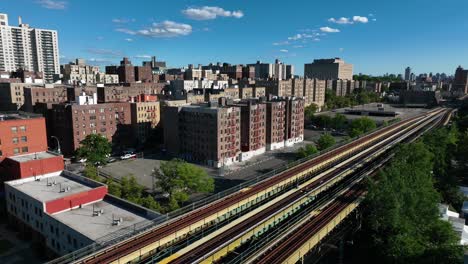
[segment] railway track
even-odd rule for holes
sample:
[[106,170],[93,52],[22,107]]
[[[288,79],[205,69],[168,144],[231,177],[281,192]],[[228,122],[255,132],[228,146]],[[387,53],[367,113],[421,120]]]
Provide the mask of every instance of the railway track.
[[[153,253],[160,247],[183,238],[189,233],[202,229],[203,227],[214,223],[221,213],[229,214],[233,211],[237,212],[237,208],[241,208],[247,204],[252,206],[263,200],[270,198],[272,190],[281,189],[282,186],[307,174],[316,172],[330,164],[331,160],[336,161],[348,156],[365,147],[374,143],[386,135],[398,130],[403,127],[424,117],[426,115],[422,115],[394,124],[326,153],[323,155],[305,162],[278,175],[267,179],[249,188],[244,189],[239,192],[229,196],[175,219],[165,224],[158,226],[139,235],[123,241],[77,261],[74,263],[102,263],[119,262],[123,263]],[[441,110],[434,110],[429,114],[433,114]],[[260,193],[262,193],[262,199],[258,199]]]
[[[341,175],[354,167],[363,168],[365,163],[370,163],[373,159],[367,157],[373,157],[377,158],[385,152],[388,144],[392,147],[397,143],[409,137],[405,129],[378,143],[374,146],[351,158],[340,164],[338,169],[330,170],[323,176],[299,188],[290,195],[278,201],[273,200],[270,206],[249,218],[243,220],[238,224],[231,228],[217,231],[218,235],[213,237],[207,241],[200,241],[190,246],[194,249],[184,252],[180,257],[176,253],[170,263],[198,263],[208,259],[214,261],[221,256],[218,254],[216,259],[213,255],[220,249],[228,251],[234,249],[247,239],[242,234],[252,234],[254,236],[252,229],[261,225],[273,218],[277,217],[280,212],[289,213],[288,209],[303,206],[298,201],[302,199],[302,202],[307,203],[306,197],[311,195],[316,196],[320,193],[314,192],[312,195],[311,190],[316,190],[320,186],[324,186],[330,182],[333,184],[338,184],[338,180],[341,180],[350,174]],[[416,123],[411,125],[407,130],[414,131],[413,127],[424,126],[427,124],[420,125]],[[164,259],[161,263],[166,263]],[[325,191],[320,188],[320,191]],[[353,164],[360,164],[357,166]],[[168,258],[170,262],[171,257]]]
[[[287,261],[295,251],[306,243],[314,235],[325,226],[325,224],[335,217],[345,208],[351,203],[354,203],[359,197],[358,195],[346,203],[334,202],[328,209],[298,228],[289,233],[286,239],[282,238],[275,241],[275,243],[262,247],[263,254],[257,254],[255,257],[247,258],[245,263],[271,263],[274,259],[274,263],[295,263],[296,259],[292,259],[292,262]],[[430,120],[423,126],[418,129],[414,135],[410,135],[407,140],[411,142],[415,140],[421,133],[423,133],[437,125],[442,125],[446,124],[446,115],[451,113],[451,111],[447,111],[444,115]],[[359,190],[361,196],[364,192],[363,190]],[[345,197],[344,200],[349,199]],[[333,207],[335,209],[329,209]]]

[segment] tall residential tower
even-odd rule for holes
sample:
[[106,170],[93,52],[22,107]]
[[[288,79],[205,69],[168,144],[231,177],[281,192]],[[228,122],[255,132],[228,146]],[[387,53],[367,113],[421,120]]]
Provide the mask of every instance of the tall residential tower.
[[42,72],[46,81],[51,82],[54,74],[60,74],[58,40],[58,34],[56,30],[52,30],[31,28],[28,24],[23,24],[20,16],[19,21],[19,26],[9,26],[7,14],[0,14],[0,71],[5,71],[9,72],[18,70],[20,68],[27,71]]

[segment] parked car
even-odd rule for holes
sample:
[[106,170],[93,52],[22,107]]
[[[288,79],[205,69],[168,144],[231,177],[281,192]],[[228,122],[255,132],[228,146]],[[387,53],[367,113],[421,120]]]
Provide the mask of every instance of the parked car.
[[107,163],[112,163],[116,161],[116,159],[112,157],[110,157],[107,159]]
[[88,160],[86,158],[82,158],[77,161],[80,163],[84,163]]
[[121,160],[125,160],[133,158],[136,158],[136,154],[132,154],[128,153],[120,157]]

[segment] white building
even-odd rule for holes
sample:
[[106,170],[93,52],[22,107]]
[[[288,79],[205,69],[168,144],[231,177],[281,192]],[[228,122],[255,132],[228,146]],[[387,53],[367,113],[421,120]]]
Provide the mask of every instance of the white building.
[[0,14],[0,71],[15,71],[20,68],[27,71],[40,72],[44,73],[44,79],[48,82],[52,82],[54,74],[60,74],[59,54],[58,41],[58,34],[56,30],[51,30],[31,28],[28,24],[23,24],[19,17],[19,26],[8,26],[8,14]]
[[61,77],[65,84],[95,84],[99,83],[108,84],[112,84],[119,83],[118,74],[107,74],[100,72],[99,66],[86,65],[85,60],[83,59],[76,59],[75,62],[71,62],[61,66]]
[[107,194],[107,186],[84,177],[65,171],[11,181],[5,183],[5,195],[9,221],[17,225],[26,227],[24,231],[39,235],[32,238],[37,239],[45,246],[57,255],[65,255],[97,241],[105,241],[108,235],[132,227],[136,224],[158,217],[156,213]]

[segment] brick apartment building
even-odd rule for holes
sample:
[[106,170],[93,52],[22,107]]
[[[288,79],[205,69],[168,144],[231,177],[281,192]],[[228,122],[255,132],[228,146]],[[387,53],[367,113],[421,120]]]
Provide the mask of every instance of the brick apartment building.
[[97,87],[97,94],[99,103],[117,102],[128,102],[133,98],[138,96],[142,94],[152,95],[161,94],[167,83],[133,83],[131,84],[118,85],[101,86]]
[[59,86],[55,87],[52,85],[47,85],[50,87],[24,87],[24,110],[30,112],[34,112],[34,110],[36,103],[45,103],[50,105],[53,104],[64,103],[69,101],[67,90],[67,86]]
[[302,142],[304,138],[304,110],[305,104],[304,99],[300,98],[286,98],[286,131],[285,146],[290,146],[296,143]]
[[52,109],[50,115],[50,124],[51,130],[49,134],[58,138],[62,147],[62,151],[65,156],[69,156],[73,155],[75,150],[80,147],[80,143],[88,134],[100,134],[104,136],[116,146],[123,147],[132,143],[131,130],[131,110],[130,103],[106,103],[100,104],[90,103],[86,104],[73,103],[69,104],[56,104],[52,105]]
[[220,100],[221,104],[213,102],[201,105],[196,105],[173,107],[167,107],[164,111],[164,120],[172,120],[173,122],[167,122],[164,126],[165,145],[169,153],[183,158],[190,161],[204,163],[210,166],[217,167],[221,167],[239,161],[240,147],[240,108],[235,106],[226,106],[224,100]]
[[279,99],[273,99],[265,103],[266,105],[266,149],[267,151],[283,148],[285,144],[286,112],[286,101]]
[[0,114],[0,182],[1,184],[0,189],[3,189],[3,182],[10,180],[20,179],[53,172],[64,169],[63,156],[53,153],[47,152],[48,147],[47,143],[45,121],[43,117],[28,113],[16,113]]
[[239,106],[241,110],[241,161],[247,160],[266,151],[266,137],[265,133],[266,117],[266,105],[262,103],[259,103],[253,100],[242,102],[235,104],[235,106]]
[[48,147],[47,142],[45,120],[44,118],[34,114],[27,113],[5,114],[0,114],[0,162],[2,162],[5,158],[18,155],[47,151]]
[[136,144],[144,144],[150,137],[152,133],[156,132],[155,130],[160,128],[161,113],[160,112],[160,103],[158,100],[157,96],[151,95],[140,95],[135,98],[131,104],[131,121],[133,128],[133,137],[137,140]]
[[14,79],[10,82],[4,82],[0,83],[0,111],[14,111],[19,110],[23,107],[24,103],[24,95],[23,88],[27,85],[31,84],[21,83],[19,79]]

